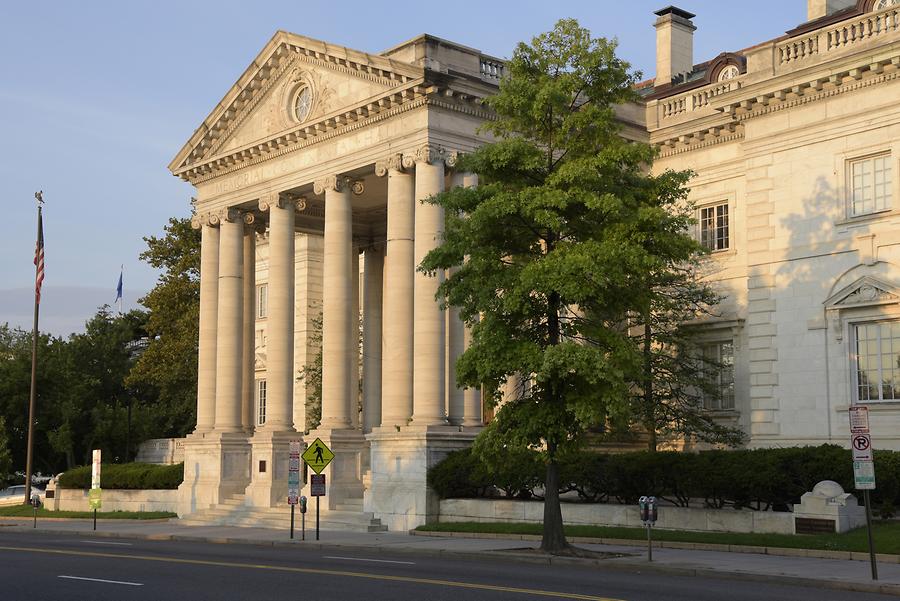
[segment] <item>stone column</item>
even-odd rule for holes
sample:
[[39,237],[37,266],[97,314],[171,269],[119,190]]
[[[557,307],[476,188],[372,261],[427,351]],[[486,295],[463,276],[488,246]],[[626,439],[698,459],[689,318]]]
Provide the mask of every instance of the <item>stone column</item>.
[[209,215],[202,218],[195,218],[192,223],[193,227],[201,229],[201,251],[198,374],[197,419],[196,432],[207,432],[213,428],[215,419],[216,363],[218,296],[219,246],[220,235],[218,225],[219,221],[217,216]]
[[260,200],[260,210],[269,211],[269,258],[267,350],[267,391],[266,430],[293,431],[293,383],[295,376],[293,367],[294,341],[294,302],[295,298],[294,277],[294,203],[281,198],[276,192]]
[[[464,415],[462,425],[468,427],[479,427],[483,426],[483,414],[481,388],[477,386],[475,387],[468,387],[464,389],[463,396]],[[478,175],[471,173],[461,173],[462,185],[469,188],[477,187],[478,183]],[[471,344],[471,330],[464,325],[463,338],[463,350],[468,349]]]
[[256,241],[255,218],[252,213],[244,214],[243,258],[243,345],[242,364],[243,368],[242,391],[242,424],[244,432],[251,433],[254,427],[253,416],[255,373],[255,332],[256,302],[255,295]]
[[350,313],[352,333],[352,344],[350,348],[350,383],[349,387],[350,393],[350,415],[351,427],[355,429],[360,428],[360,342],[359,338],[360,302],[360,280],[359,247],[354,245],[351,250],[351,308]]
[[243,224],[241,214],[235,209],[228,209],[223,216],[220,228],[218,311],[217,329],[216,362],[215,429],[222,432],[237,432],[242,430],[241,411],[241,383],[243,371],[242,359],[243,351],[242,337],[243,303]]
[[[464,324],[460,317],[459,307],[450,306],[447,311],[447,353],[446,364],[447,376],[446,380],[447,408],[448,421],[452,425],[462,425],[464,418],[464,391],[456,385],[456,363],[465,349],[464,345],[465,329]],[[463,173],[454,172],[451,177],[451,187],[462,187],[465,183]],[[448,278],[457,272],[459,268],[450,268],[447,273]]]
[[384,255],[381,248],[373,246],[366,249],[364,253],[363,316],[363,433],[369,433],[373,428],[381,425],[382,403],[382,316]]
[[352,346],[356,340],[351,314],[352,308],[352,207],[351,192],[348,179],[340,176],[333,176],[315,183],[316,194],[325,193],[323,329],[322,417],[320,428],[339,429],[350,428],[351,370]]
[[[443,274],[429,275],[416,271],[414,277],[414,359],[413,382],[413,424],[419,426],[447,424],[445,408],[445,314],[435,297],[439,285],[443,279]],[[442,207],[421,202],[444,190],[444,164],[442,155],[432,146],[424,146],[416,153],[415,196],[416,200],[415,221],[415,266],[419,265],[429,251],[439,245],[443,236],[444,216]]]
[[415,180],[411,174],[404,171],[400,155],[396,154],[387,160],[376,164],[376,174],[388,177],[387,208],[387,236],[384,262],[382,368],[382,409],[381,426],[388,427],[405,426],[412,415],[413,403],[413,299],[415,264],[414,256]]

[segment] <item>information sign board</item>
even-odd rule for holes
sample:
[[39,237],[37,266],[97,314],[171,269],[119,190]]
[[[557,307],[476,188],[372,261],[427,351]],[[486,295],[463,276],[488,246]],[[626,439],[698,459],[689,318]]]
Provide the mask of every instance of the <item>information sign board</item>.
[[310,495],[315,497],[326,496],[326,478],[324,474],[315,474],[310,477]]
[[853,463],[854,470],[855,488],[858,490],[873,490],[876,488],[875,479],[874,462],[870,461],[862,461]]
[[857,405],[849,407],[850,426],[851,434],[866,433],[870,433],[869,424],[868,407],[863,405]]
[[101,474],[101,449],[94,449],[92,452],[92,470],[91,489],[99,489],[101,486],[100,482]]
[[873,462],[873,454],[871,446],[871,439],[869,434],[858,433],[852,435],[851,442],[854,462]]
[[89,490],[89,508],[93,510],[99,509],[102,507],[101,494],[102,492],[100,488],[93,488]]
[[300,441],[290,441],[289,452],[288,489],[288,504],[295,506],[298,502],[300,487]]

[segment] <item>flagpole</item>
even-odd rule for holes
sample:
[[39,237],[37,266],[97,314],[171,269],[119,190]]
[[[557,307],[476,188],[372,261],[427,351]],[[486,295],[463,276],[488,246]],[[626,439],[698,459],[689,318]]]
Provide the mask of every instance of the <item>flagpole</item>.
[[37,254],[39,246],[43,246],[42,239],[42,207],[43,201],[42,192],[38,191],[35,195],[38,211],[38,219],[35,264],[35,295],[33,325],[32,358],[27,441],[25,485],[25,504],[31,503],[31,490],[33,466],[34,421],[36,405],[37,346],[38,348],[39,298],[37,290],[37,281],[42,267],[39,263]]

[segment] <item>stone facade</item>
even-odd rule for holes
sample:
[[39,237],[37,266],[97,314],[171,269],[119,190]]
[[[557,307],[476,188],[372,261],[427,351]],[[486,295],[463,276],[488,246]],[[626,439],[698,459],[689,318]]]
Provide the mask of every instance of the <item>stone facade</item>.
[[[425,485],[425,470],[451,450],[470,443],[482,425],[482,408],[476,391],[457,391],[451,369],[467,338],[456,313],[442,311],[433,298],[443,274],[429,277],[413,268],[442,236],[444,217],[439,208],[419,202],[451,185],[477,185],[474,176],[454,171],[455,157],[488,141],[477,129],[490,116],[482,104],[503,77],[503,62],[470,48],[425,35],[376,55],[278,31],[170,164],[171,171],[196,186],[194,225],[202,231],[201,296],[197,427],[185,443],[185,482],[180,490],[179,513],[186,514],[227,502],[262,508],[284,503],[288,441],[321,437],[337,455],[327,472],[330,489],[326,511],[361,508],[395,528],[408,528],[434,518],[439,508]],[[713,250],[704,266],[725,298],[720,317],[703,326],[711,349],[734,367],[721,381],[731,392],[728,402],[710,409],[748,433],[750,446],[841,443],[848,439],[847,407],[861,400],[871,404],[875,445],[900,449],[900,341],[898,281],[900,114],[900,5],[892,0],[809,1],[809,21],[779,38],[699,64],[693,58],[694,14],[672,7],[656,12],[658,78],[638,86],[642,101],[619,109],[624,136],[656,145],[661,153],[654,169],[694,169],[691,199],[698,206],[698,237]],[[322,421],[313,431],[304,409],[309,384],[296,376],[319,352],[311,333],[322,316],[323,381]],[[357,319],[362,309],[362,344]]]

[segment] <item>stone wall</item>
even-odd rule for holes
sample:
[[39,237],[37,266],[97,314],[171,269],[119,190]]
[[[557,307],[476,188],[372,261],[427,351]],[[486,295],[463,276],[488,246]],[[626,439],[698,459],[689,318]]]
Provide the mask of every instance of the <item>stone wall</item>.
[[[793,514],[789,512],[765,512],[746,510],[660,507],[656,528],[720,532],[793,534]],[[538,501],[525,501],[485,499],[445,499],[440,502],[439,522],[510,522],[543,523],[543,503]],[[637,506],[601,504],[562,503],[563,520],[568,525],[585,525],[641,527],[641,523]]]
[[146,440],[139,445],[135,461],[141,463],[171,465],[184,462],[184,438],[163,438]]
[[[176,512],[178,490],[102,490],[102,512],[117,511],[150,512]],[[88,491],[79,489],[61,489],[57,488],[53,499],[46,499],[45,506],[49,511],[90,511],[88,499]]]

